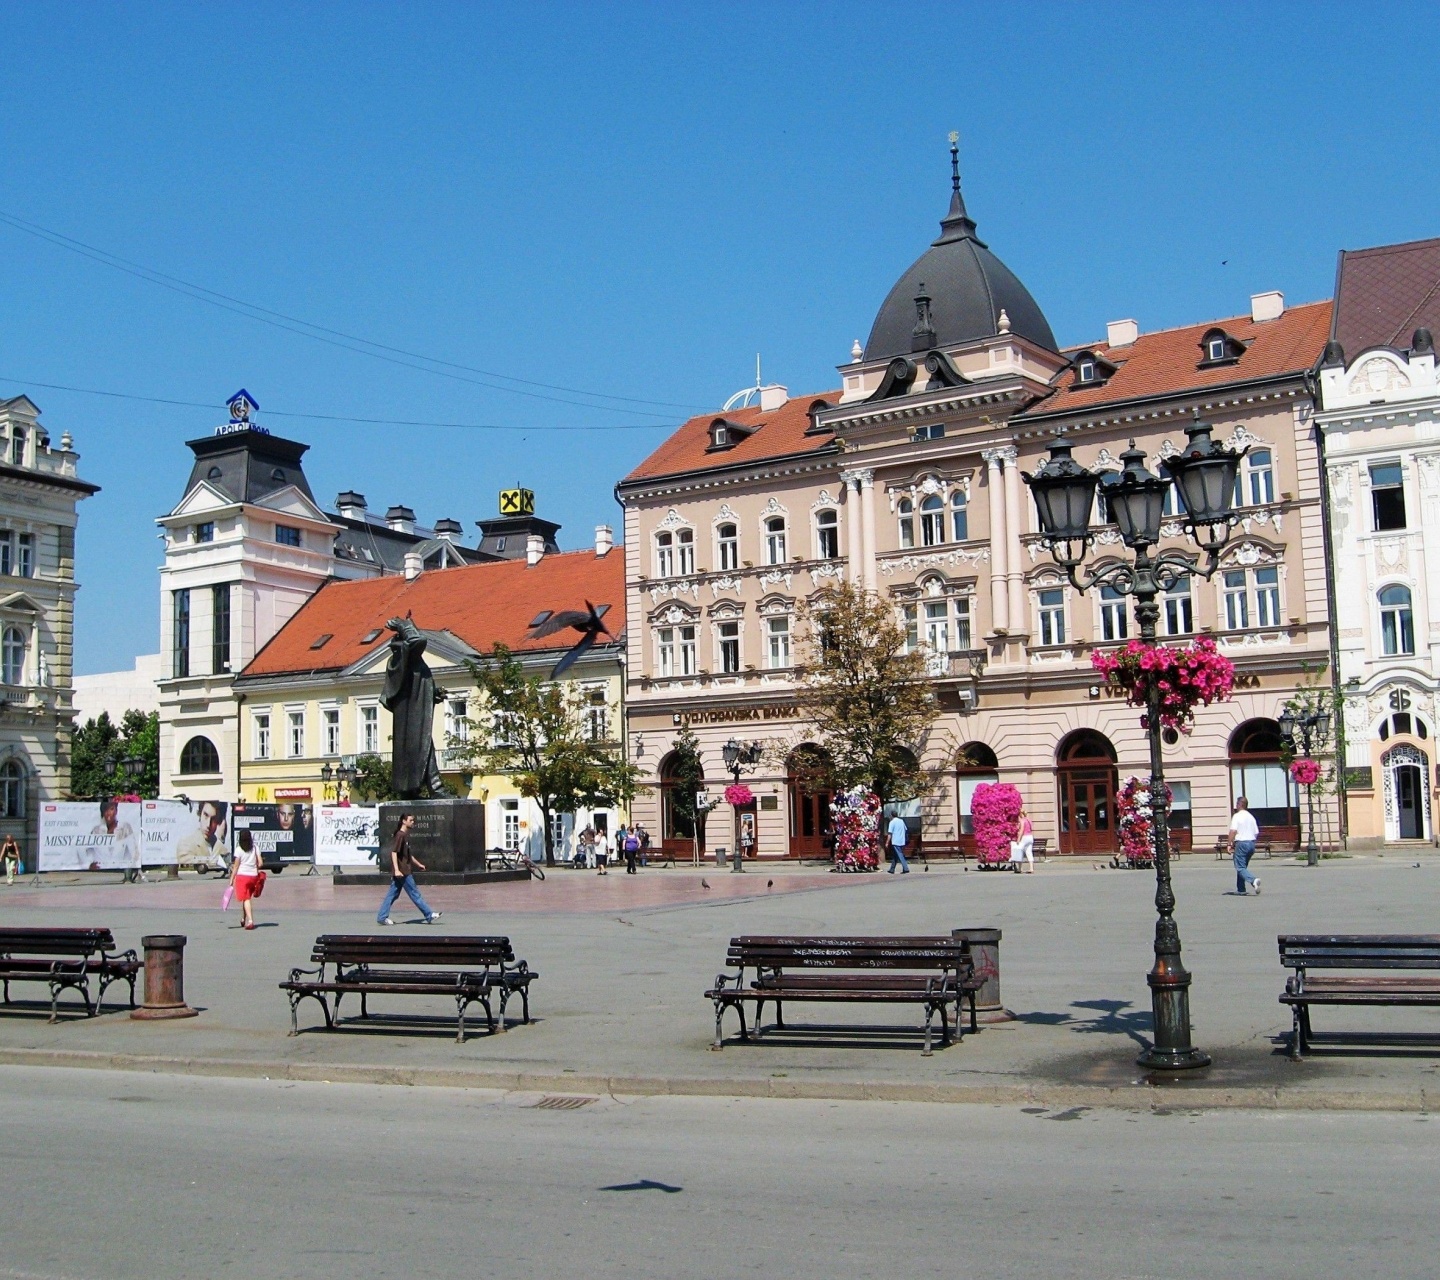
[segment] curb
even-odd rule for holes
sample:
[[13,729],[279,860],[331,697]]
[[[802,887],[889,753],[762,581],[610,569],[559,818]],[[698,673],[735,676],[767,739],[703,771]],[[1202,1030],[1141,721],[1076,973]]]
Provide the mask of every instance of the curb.
[[593,1093],[635,1097],[686,1096],[991,1105],[1036,1105],[1047,1109],[1100,1108],[1155,1111],[1241,1109],[1279,1111],[1429,1112],[1429,1091],[1420,1087],[1388,1091],[1240,1086],[1186,1087],[1143,1085],[1119,1087],[1033,1083],[1026,1085],[970,1085],[864,1081],[582,1075],[577,1073],[480,1071],[442,1068],[179,1057],[58,1050],[0,1049],[0,1065],[121,1071],[208,1077],[497,1090],[506,1092]]

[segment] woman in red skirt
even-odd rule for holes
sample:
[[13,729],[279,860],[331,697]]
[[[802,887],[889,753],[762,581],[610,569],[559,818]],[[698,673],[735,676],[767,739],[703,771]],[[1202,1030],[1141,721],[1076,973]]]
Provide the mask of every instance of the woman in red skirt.
[[253,917],[252,901],[261,872],[259,855],[254,848],[252,835],[248,829],[238,832],[237,847],[231,870],[231,878],[235,899],[241,904],[243,916],[243,928],[248,930],[256,928]]

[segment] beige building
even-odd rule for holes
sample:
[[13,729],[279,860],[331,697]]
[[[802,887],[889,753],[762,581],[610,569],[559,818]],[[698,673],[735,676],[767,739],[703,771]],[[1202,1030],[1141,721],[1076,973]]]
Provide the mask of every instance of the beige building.
[[[1133,320],[1109,324],[1104,342],[1061,351],[1035,299],[978,237],[956,180],[941,234],[890,290],[863,348],[857,343],[836,391],[790,399],[783,388],[764,388],[759,404],[691,419],[622,482],[628,589],[627,711],[634,753],[655,789],[635,809],[679,849],[689,847],[689,831],[671,813],[667,776],[677,727],[688,723],[699,738],[712,794],[729,782],[721,754],[727,739],[765,744],[764,760],[750,773],[759,856],[819,855],[830,798],[808,795],[790,777],[786,758],[808,738],[794,701],[798,605],[828,584],[851,580],[892,599],[914,646],[928,653],[944,711],[938,726],[915,750],[942,781],[912,806],[930,848],[968,843],[970,794],[980,780],[1017,784],[1050,850],[1095,856],[1115,847],[1115,791],[1127,776],[1149,772],[1146,743],[1134,709],[1103,696],[1089,661],[1093,650],[1135,634],[1129,601],[1071,590],[1038,541],[1032,501],[1020,477],[1043,463],[1048,442],[1063,431],[1083,464],[1113,468],[1132,437],[1158,468],[1198,413],[1215,426],[1217,439],[1250,448],[1237,485],[1240,520],[1214,579],[1193,578],[1162,601],[1162,630],[1174,638],[1212,634],[1240,671],[1233,701],[1201,712],[1195,732],[1167,752],[1180,844],[1208,844],[1226,828],[1233,797],[1246,792],[1272,840],[1298,839],[1297,797],[1279,762],[1278,714],[1308,667],[1324,668],[1328,645],[1322,527],[1308,379],[1329,334],[1329,302],[1287,309],[1279,293],[1256,294],[1243,315],[1145,335]],[[1096,562],[1125,550],[1109,525],[1096,537]],[[1182,545],[1181,515],[1167,507],[1166,545]],[[729,843],[730,815],[712,817],[710,840]]]

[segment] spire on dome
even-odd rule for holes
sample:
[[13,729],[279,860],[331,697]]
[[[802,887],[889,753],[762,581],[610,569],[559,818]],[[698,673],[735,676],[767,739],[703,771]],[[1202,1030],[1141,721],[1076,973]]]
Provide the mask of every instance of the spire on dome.
[[953,131],[949,134],[952,175],[952,196],[947,216],[941,222],[942,234],[932,243],[937,245],[964,239],[972,239],[979,243],[974,221],[969,218],[961,191],[958,157],[958,132]]

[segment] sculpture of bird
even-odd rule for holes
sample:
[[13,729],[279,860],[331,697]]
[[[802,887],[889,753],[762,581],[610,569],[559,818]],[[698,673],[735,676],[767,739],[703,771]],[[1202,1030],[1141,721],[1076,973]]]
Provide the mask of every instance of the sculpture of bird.
[[604,625],[602,618],[610,606],[606,604],[597,606],[586,600],[587,611],[567,610],[556,612],[545,611],[538,615],[531,624],[528,634],[529,639],[538,639],[568,628],[581,632],[581,639],[561,658],[552,671],[552,679],[558,678],[593,646],[602,634],[610,639],[614,638]]

